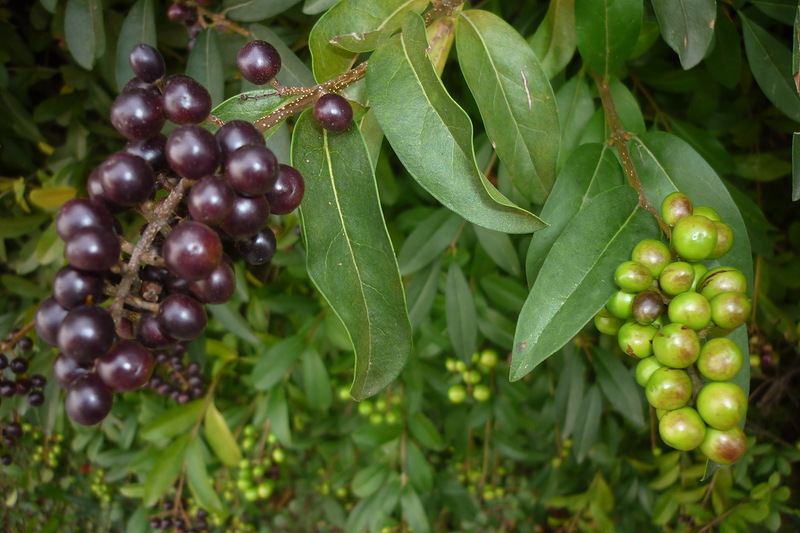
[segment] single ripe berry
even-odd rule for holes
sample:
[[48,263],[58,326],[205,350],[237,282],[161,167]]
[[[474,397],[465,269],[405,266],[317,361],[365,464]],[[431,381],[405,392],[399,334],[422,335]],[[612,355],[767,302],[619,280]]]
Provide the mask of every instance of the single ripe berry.
[[172,3],[168,9],[167,14],[168,17],[171,21],[182,24],[188,27],[196,24],[198,20],[198,13],[196,7],[186,5],[177,3]]
[[53,378],[60,387],[66,389],[78,378],[91,372],[92,368],[90,363],[82,363],[70,357],[59,354],[54,361],[52,369]]
[[751,301],[745,294],[738,292],[725,292],[715,296],[710,300],[711,312],[711,318],[715,325],[724,330],[732,330],[744,324],[749,316],[751,311]]
[[670,322],[681,323],[697,331],[706,327],[709,323],[711,319],[711,308],[707,299],[703,296],[695,292],[685,292],[674,297],[669,304],[668,309],[668,314]]
[[82,270],[97,272],[107,270],[118,263],[121,247],[120,242],[111,228],[104,226],[86,227],[77,231],[67,239],[64,254],[70,265]]
[[657,370],[652,374],[645,388],[645,392],[648,402],[657,409],[671,410],[681,408],[688,402],[691,397],[692,391],[692,381],[686,371],[679,369],[665,367]]
[[76,231],[86,227],[109,227],[113,226],[113,218],[107,209],[101,204],[92,200],[80,198],[76,198],[68,201],[61,207],[56,217],[56,230],[58,235],[65,241],[69,239]]
[[635,294],[619,290],[609,300],[605,307],[615,317],[625,320],[632,317],[632,305]]
[[25,358],[17,357],[10,361],[9,367],[13,374],[23,374],[27,371],[28,367],[28,362]]
[[239,51],[237,55],[237,66],[243,77],[250,82],[257,85],[262,85],[267,83],[278,74],[281,68],[281,59],[280,55],[274,46],[264,41],[258,40],[254,40],[244,45]]
[[252,123],[242,120],[233,120],[226,123],[218,129],[215,135],[220,147],[223,158],[225,159],[236,150],[241,147],[247,145],[254,145],[265,146],[265,140],[262,134]]
[[671,243],[677,254],[688,261],[704,261],[714,250],[717,242],[717,230],[713,221],[703,215],[690,215],[679,220],[674,226],[671,237]]
[[173,338],[180,340],[192,340],[201,334],[206,325],[207,319],[205,309],[196,299],[184,294],[171,294],[161,304],[157,317],[165,333]]
[[159,134],[154,137],[147,139],[130,141],[124,146],[124,151],[128,153],[139,157],[146,161],[153,171],[157,173],[166,170],[168,167],[165,151],[167,138],[163,134]]
[[653,352],[655,356],[663,365],[673,368],[685,368],[690,366],[697,360],[700,350],[700,342],[696,332],[688,326],[678,323],[670,323],[662,328],[653,338]]
[[149,164],[142,158],[127,152],[116,152],[108,157],[98,168],[99,177],[105,197],[113,203],[123,206],[133,206],[148,199],[154,188],[154,176],[153,171]]
[[617,335],[620,329],[625,322],[625,321],[612,315],[607,309],[603,308],[594,318],[594,323],[599,332],[606,335]]
[[652,340],[658,332],[657,327],[650,325],[643,325],[636,322],[626,322],[620,329],[618,333],[618,343],[623,352],[632,357],[641,359],[649,356],[653,354]]
[[113,401],[113,394],[95,373],[91,373],[80,377],[71,384],[65,396],[65,409],[69,417],[76,423],[87,426],[98,424],[107,416],[111,409]]
[[747,289],[747,282],[742,272],[733,267],[718,267],[708,271],[700,280],[696,290],[706,298],[710,300],[717,295],[726,292],[739,292],[744,293]]
[[110,347],[114,339],[114,322],[110,315],[105,309],[95,306],[80,306],[70,311],[63,321],[58,332],[58,346],[63,354],[80,362],[90,362],[105,353]]
[[176,173],[185,178],[192,179],[199,179],[205,176],[214,174],[220,162],[220,151],[214,135],[196,124],[186,124],[176,129],[169,135],[166,145],[166,155],[169,165]]
[[221,304],[227,302],[232,296],[236,285],[234,273],[233,269],[227,261],[221,261],[211,274],[206,278],[190,282],[189,287],[192,294],[201,302],[208,304]]
[[661,212],[664,222],[673,227],[677,221],[684,217],[692,214],[693,208],[691,200],[684,193],[678,192],[673,192],[664,199],[661,206]]
[[151,377],[155,363],[151,353],[138,342],[127,340],[123,340],[113,345],[109,351],[96,361],[96,372],[105,385],[115,391],[124,392],[135,390],[144,386]]
[[218,265],[222,256],[222,244],[218,234],[207,225],[189,220],[181,223],[172,230],[165,240],[163,247],[163,255],[167,269],[174,275],[190,281],[202,279],[208,277]]
[[62,322],[69,312],[68,310],[59,305],[57,301],[53,297],[49,297],[42,301],[37,310],[34,319],[35,327],[37,334],[43,341],[51,346],[58,346],[58,331]]
[[747,397],[741,387],[731,382],[713,382],[705,385],[700,391],[697,397],[697,410],[708,425],[718,430],[726,430],[737,426],[745,415],[747,408]]
[[204,86],[191,77],[183,75],[175,75],[170,77],[165,81],[162,98],[163,111],[167,119],[177,124],[194,124],[199,123],[206,119],[211,111],[212,103],[211,95]]
[[305,183],[302,174],[293,167],[285,164],[280,164],[276,181],[271,190],[265,194],[270,205],[272,214],[281,215],[287,214],[295,210],[300,204],[303,198],[305,189]]
[[644,291],[639,293],[634,297],[632,305],[632,316],[639,324],[646,325],[651,324],[659,318],[664,311],[664,304],[660,295],[655,291]]
[[265,196],[250,197],[237,196],[234,201],[233,207],[230,213],[219,225],[226,233],[235,239],[244,239],[256,235],[266,222],[270,214],[270,207]]
[[665,367],[653,355],[640,360],[636,365],[635,374],[635,379],[640,386],[645,387],[653,373],[661,368]]
[[187,201],[189,213],[195,221],[210,224],[215,224],[223,220],[232,210],[236,195],[232,187],[224,178],[217,176],[207,176],[194,185],[190,191]]
[[690,407],[685,407],[667,412],[659,421],[659,434],[666,444],[678,450],[689,451],[698,447],[702,442],[705,436],[706,430],[706,426],[702,419],[696,410]]
[[153,137],[159,133],[165,122],[161,99],[157,94],[147,89],[134,88],[124,92],[117,96],[111,108],[110,119],[113,127],[128,139],[145,139]]
[[737,375],[742,367],[744,362],[743,354],[737,344],[728,338],[716,338],[707,341],[703,346],[696,364],[699,371],[706,379],[717,381],[726,381],[731,379]]
[[620,264],[615,271],[615,282],[621,289],[630,292],[640,292],[649,288],[654,278],[647,267],[635,261],[627,261]]
[[690,290],[695,282],[695,269],[690,263],[682,262],[674,262],[669,264],[663,269],[659,278],[659,285],[662,291],[667,294],[673,296],[683,293]]
[[28,395],[28,403],[33,407],[38,407],[43,405],[45,398],[44,393],[39,390],[33,390]]
[[165,70],[165,65],[164,60],[158,50],[144,43],[134,46],[129,55],[129,63],[135,75],[142,80],[148,83],[153,83],[164,76]]
[[156,350],[165,349],[175,344],[176,340],[167,334],[155,315],[149,314],[144,314],[140,320],[139,327],[136,336],[137,340],[145,347]]
[[236,242],[236,246],[243,259],[249,264],[254,265],[259,265],[264,264],[270,261],[274,255],[277,245],[275,236],[273,232],[270,228],[266,227],[259,231],[252,237],[241,239]]
[[229,155],[225,163],[224,172],[229,183],[239,194],[250,197],[263,195],[274,186],[278,173],[278,164],[277,159],[272,151],[264,146],[256,145],[246,145],[239,148]]
[[32,376],[31,377],[32,386],[36,388],[43,388],[46,384],[47,380],[44,375],[38,374],[36,374]]
[[732,228],[728,225],[719,221],[714,221],[714,224],[717,230],[717,240],[714,248],[707,258],[710,260],[718,259],[725,255],[732,247],[734,243],[734,236]]
[[654,239],[644,239],[638,243],[634,248],[631,255],[631,259],[644,265],[650,272],[654,279],[658,279],[664,268],[672,261],[669,249],[664,243]]
[[711,460],[722,465],[730,465],[741,459],[746,450],[747,444],[747,440],[743,431],[739,427],[735,427],[728,430],[720,430],[713,428],[707,428],[705,437],[700,446],[701,452]]
[[717,211],[710,207],[706,206],[698,206],[694,208],[692,214],[695,215],[705,216],[707,218],[715,222],[721,221],[721,217]]
[[320,125],[327,130],[335,132],[342,132],[348,129],[353,120],[353,112],[352,108],[345,98],[335,93],[327,93],[318,99],[314,106],[313,113],[315,118]]

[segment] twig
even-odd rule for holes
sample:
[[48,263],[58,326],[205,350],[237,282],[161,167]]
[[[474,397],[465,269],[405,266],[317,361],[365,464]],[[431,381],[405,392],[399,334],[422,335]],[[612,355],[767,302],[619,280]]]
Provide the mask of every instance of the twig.
[[28,332],[34,328],[35,323],[32,319],[30,322],[26,324],[19,330],[11,336],[9,340],[0,342],[0,352],[4,353],[12,351],[18,342],[27,335]]

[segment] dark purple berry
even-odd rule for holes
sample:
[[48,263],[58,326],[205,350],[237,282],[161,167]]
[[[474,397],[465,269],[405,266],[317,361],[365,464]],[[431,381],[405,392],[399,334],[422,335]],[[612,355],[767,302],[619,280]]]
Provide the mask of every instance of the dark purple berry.
[[335,93],[328,93],[319,98],[314,107],[313,114],[318,123],[324,128],[330,131],[338,132],[342,132],[348,129],[353,119],[353,113],[352,108],[345,98]]
[[189,281],[184,278],[181,278],[176,276],[170,275],[167,280],[166,283],[167,292],[170,294],[178,293],[189,294]]
[[204,307],[195,299],[185,294],[172,294],[166,298],[159,308],[158,319],[164,331],[172,337],[181,340],[192,340],[201,334],[207,323],[207,317]]
[[230,214],[220,223],[220,227],[233,238],[238,239],[248,238],[256,234],[265,224],[270,214],[270,208],[265,196],[251,197],[237,196],[234,202],[233,208]]
[[222,255],[222,244],[218,234],[214,230],[202,223],[191,221],[184,221],[172,230],[164,242],[163,251],[164,258],[167,269],[174,275],[190,281],[206,278],[212,273],[219,263]]
[[118,238],[110,227],[85,227],[77,231],[67,239],[64,254],[68,262],[73,266],[79,269],[89,271],[101,271],[108,270],[118,262],[121,248]]
[[208,224],[216,224],[225,218],[232,209],[236,194],[227,181],[219,176],[209,176],[200,180],[190,191],[187,202],[189,212],[194,220]]
[[290,213],[296,209],[300,204],[304,196],[305,186],[304,179],[301,173],[293,167],[284,164],[280,164],[276,181],[271,190],[266,192],[266,196],[270,206],[272,214],[283,215]]
[[162,283],[167,279],[169,272],[167,269],[150,265],[145,265],[139,272],[139,278],[143,281]]
[[78,378],[83,375],[91,372],[91,363],[83,363],[59,353],[53,364],[52,371],[53,378],[60,387],[66,389]]
[[187,370],[188,374],[192,376],[199,375],[200,373],[200,365],[196,362],[192,362],[188,365]]
[[263,195],[272,188],[277,178],[278,164],[277,159],[272,151],[264,146],[254,145],[247,145],[239,148],[229,155],[225,164],[225,176],[231,185],[239,194],[250,197]]
[[146,44],[137,44],[131,51],[129,57],[129,62],[134,74],[147,83],[153,83],[164,76],[165,70],[165,65],[164,60],[158,50]]
[[127,152],[116,152],[108,157],[100,166],[98,170],[105,197],[114,203],[123,206],[133,206],[148,199],[154,188],[154,176],[153,171],[149,164],[142,158]]
[[227,159],[227,157],[240,147],[247,145],[254,145],[265,146],[265,140],[262,134],[252,123],[242,120],[233,120],[224,124],[215,134],[221,150],[223,158]]
[[62,322],[67,315],[69,311],[59,305],[57,301],[52,297],[48,297],[38,306],[34,319],[36,332],[43,341],[51,346],[57,346],[58,342],[58,331]]
[[152,138],[142,140],[130,141],[124,147],[125,152],[140,157],[148,163],[154,172],[160,172],[168,169],[165,151],[167,138],[162,133]]
[[[110,227],[113,225],[113,218],[107,209],[101,204],[92,200],[86,199],[71,199],[62,205],[56,217],[56,230],[59,236],[65,241],[69,239],[74,233],[80,229],[87,227],[99,227],[97,226]],[[99,181],[99,174],[97,178]]]
[[63,354],[80,362],[90,362],[104,354],[110,347],[114,339],[115,328],[113,319],[105,309],[95,306],[80,306],[70,311],[62,323],[58,333],[58,346]]
[[28,362],[25,358],[17,357],[10,361],[9,367],[13,374],[23,374],[27,371],[28,367]]
[[170,5],[167,13],[169,20],[188,26],[194,25],[198,19],[197,9],[183,4],[174,3]]
[[3,436],[9,436],[13,438],[20,438],[23,433],[22,426],[17,422],[10,422],[3,430]]
[[232,296],[235,288],[235,280],[233,268],[226,261],[221,261],[209,277],[203,279],[190,282],[189,287],[192,294],[200,301],[207,304],[219,304],[227,302]]
[[101,302],[104,297],[103,291],[104,283],[103,277],[95,273],[83,271],[70,266],[66,266],[59,270],[53,281],[53,296],[64,309],[71,309],[77,306]]
[[146,314],[141,317],[137,338],[145,347],[152,349],[165,349],[175,344],[176,340],[171,337],[166,333],[154,314]]
[[212,103],[210,94],[206,88],[191,77],[183,75],[175,75],[169,77],[165,82],[162,98],[163,112],[168,119],[177,124],[194,124],[199,123],[206,119],[211,111]]
[[96,374],[91,373],[80,377],[71,384],[65,396],[65,409],[69,417],[76,423],[87,426],[98,424],[107,416],[111,409],[113,401],[113,395],[111,391],[100,379]]
[[252,237],[237,241],[236,246],[243,259],[249,264],[254,265],[259,265],[264,264],[270,261],[274,255],[277,245],[275,236],[271,228],[265,227]]
[[46,384],[47,381],[45,376],[44,376],[40,374],[36,374],[32,376],[31,377],[32,386],[36,388],[43,388]]
[[24,352],[29,352],[33,347],[33,341],[28,337],[23,337],[18,341],[17,345],[20,350]]
[[5,380],[0,380],[0,395],[7,398],[13,397],[16,393],[16,385],[13,381]]
[[0,458],[0,463],[4,466],[10,466],[13,462],[13,460],[10,454],[3,454]]
[[26,378],[17,378],[15,382],[16,390],[16,394],[20,396],[24,396],[28,394],[32,389],[32,383],[30,379]]
[[155,364],[152,354],[138,342],[127,340],[123,340],[113,345],[109,351],[98,359],[95,366],[97,374],[106,385],[113,390],[123,392],[135,390],[144,386],[150,378]]
[[0,354],[0,371],[5,370],[3,369],[7,368],[9,363],[6,355],[1,353]]
[[152,93],[157,96],[160,96],[160,91],[157,86],[151,85],[146,82],[137,76],[133,76],[125,85],[120,92],[120,94],[136,89],[141,89]]
[[199,179],[205,176],[214,174],[220,162],[220,150],[215,138],[210,132],[195,124],[186,124],[173,131],[168,138],[166,146],[166,154],[169,165],[176,173],[185,178],[192,179]]
[[243,77],[250,82],[257,85],[261,85],[267,83],[278,74],[281,68],[281,59],[280,55],[274,46],[264,41],[255,40],[248,43],[241,48],[237,55],[237,66]]
[[34,390],[28,394],[28,403],[33,407],[38,407],[44,404],[45,397],[43,392],[39,390]]
[[165,119],[162,108],[162,102],[158,95],[149,90],[143,89],[131,89],[117,96],[111,108],[110,119],[113,127],[128,139],[146,139],[156,136],[164,125]]

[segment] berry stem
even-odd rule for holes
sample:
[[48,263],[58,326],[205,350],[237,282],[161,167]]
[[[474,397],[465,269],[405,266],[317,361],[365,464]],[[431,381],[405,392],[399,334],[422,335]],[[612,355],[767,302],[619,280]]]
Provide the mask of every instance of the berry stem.
[[669,239],[671,233],[670,228],[663,220],[655,207],[651,204],[647,198],[626,143],[631,139],[631,134],[624,130],[615,106],[608,82],[598,75],[591,73],[598,88],[605,116],[610,132],[608,144],[616,147],[626,176],[630,185],[635,188],[639,196],[639,205],[650,212],[657,220],[661,229]]
[[33,320],[26,324],[9,338],[7,341],[0,342],[0,353],[11,352],[19,341],[27,335],[27,333],[33,329],[36,323]]

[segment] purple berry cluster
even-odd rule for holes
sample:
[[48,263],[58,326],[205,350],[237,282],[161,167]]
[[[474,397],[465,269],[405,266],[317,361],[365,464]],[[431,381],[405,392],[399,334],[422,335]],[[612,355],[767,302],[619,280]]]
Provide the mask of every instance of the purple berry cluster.
[[155,352],[156,368],[146,386],[154,390],[160,395],[167,397],[179,404],[184,404],[194,399],[199,399],[205,394],[206,384],[201,367],[197,362],[187,362],[185,357],[186,351],[186,344],[180,343],[169,350]]
[[[304,178],[291,166],[280,164],[259,131],[249,121],[233,120],[221,126],[215,134],[198,125],[209,117],[212,103],[209,93],[197,80],[181,75],[165,77],[165,63],[157,49],[142,44],[132,48],[130,63],[135,75],[112,104],[110,118],[113,126],[129,140],[124,149],[111,155],[92,172],[87,183],[90,199],[72,199],[63,205],[56,218],[57,234],[64,240],[67,263],[54,278],[53,296],[41,303],[34,321],[41,340],[61,350],[53,366],[54,379],[66,390],[65,408],[72,421],[86,425],[97,424],[107,416],[113,403],[113,392],[133,391],[150,383],[155,364],[153,351],[164,350],[199,336],[208,322],[204,304],[222,304],[232,297],[235,287],[233,261],[223,251],[223,241],[233,241],[244,261],[255,266],[271,260],[276,248],[275,235],[267,225],[269,214],[286,214],[297,208],[304,194]],[[136,244],[124,240],[114,214],[133,208],[148,219]],[[197,386],[180,389],[169,387],[180,398],[196,397]],[[179,126],[167,136],[160,133],[167,120]],[[111,296],[110,306],[100,305]]]
[[[33,344],[30,338],[24,336],[15,344],[20,355],[0,353],[0,397],[9,398],[16,396],[27,396],[28,403],[33,407],[41,406],[45,399],[43,388],[46,383],[46,378],[40,374],[29,375],[29,362],[27,358],[21,355],[31,351]],[[11,337],[16,334],[12,331]]]

